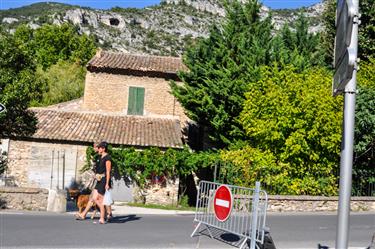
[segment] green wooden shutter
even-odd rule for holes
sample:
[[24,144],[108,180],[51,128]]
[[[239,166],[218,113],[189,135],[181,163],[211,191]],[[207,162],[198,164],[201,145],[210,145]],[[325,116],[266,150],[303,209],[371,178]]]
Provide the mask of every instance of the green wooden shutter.
[[145,89],[140,87],[129,87],[128,109],[128,115],[143,115],[144,103],[144,97]]
[[136,111],[137,115],[143,115],[144,105],[144,101],[145,89],[143,88],[137,88],[137,92],[136,105]]
[[135,103],[136,95],[136,88],[134,87],[129,87],[129,91],[128,104],[128,115],[135,115],[135,105],[136,101]]

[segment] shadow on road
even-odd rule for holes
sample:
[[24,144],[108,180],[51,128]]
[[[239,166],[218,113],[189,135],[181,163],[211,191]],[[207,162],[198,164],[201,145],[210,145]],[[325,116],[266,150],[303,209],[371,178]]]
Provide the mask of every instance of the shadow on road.
[[216,228],[210,227],[208,231],[208,228],[203,229],[199,232],[197,232],[195,236],[206,236],[211,237],[210,234],[210,232],[213,238],[214,239],[227,244],[235,247],[239,247],[243,241],[243,237],[242,239],[240,236],[229,233],[226,232]]
[[327,246],[321,245],[319,242],[318,247],[318,249],[329,249],[329,247]]
[[117,216],[116,216],[112,218],[111,219],[109,223],[123,223],[127,222],[134,221],[141,219],[141,217],[139,217],[133,214],[133,215]]
[[66,210],[67,212],[71,212],[78,211],[78,207],[77,209],[76,204],[74,201],[70,200],[68,200],[67,203]]
[[[243,242],[244,238],[234,234],[226,232],[216,228],[210,227],[209,230],[207,228],[203,229],[194,236],[200,236],[202,235],[210,237],[210,231],[213,238],[214,239],[227,244],[235,247],[239,247]],[[257,244],[260,249],[274,249],[276,248],[270,234],[266,232],[265,237],[265,239],[263,245],[262,245],[258,243]],[[248,248],[250,247],[250,241],[246,241],[248,242],[246,243]]]

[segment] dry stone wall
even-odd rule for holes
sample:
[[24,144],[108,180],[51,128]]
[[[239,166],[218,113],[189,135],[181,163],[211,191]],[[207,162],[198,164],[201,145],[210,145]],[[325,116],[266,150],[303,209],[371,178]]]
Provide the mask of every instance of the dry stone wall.
[[49,192],[47,189],[35,188],[29,188],[7,187],[0,187],[0,208],[4,209],[3,208],[19,210],[45,211],[47,210],[48,196]]
[[168,179],[165,183],[161,184],[158,183],[154,184],[148,184],[147,188],[141,189],[136,185],[133,189],[133,193],[134,201],[140,203],[148,204],[169,205],[177,205],[178,201],[178,197],[179,179]]
[[[331,197],[309,196],[269,196],[268,203],[268,212],[316,212],[337,211],[338,203],[338,197]],[[351,211],[371,211],[375,212],[375,197],[351,197]]]

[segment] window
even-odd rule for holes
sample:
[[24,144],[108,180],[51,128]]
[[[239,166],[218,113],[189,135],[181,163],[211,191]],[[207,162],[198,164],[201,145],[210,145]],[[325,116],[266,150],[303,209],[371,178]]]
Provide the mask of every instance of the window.
[[129,87],[128,109],[128,115],[143,115],[144,103],[144,99],[145,89],[141,87]]

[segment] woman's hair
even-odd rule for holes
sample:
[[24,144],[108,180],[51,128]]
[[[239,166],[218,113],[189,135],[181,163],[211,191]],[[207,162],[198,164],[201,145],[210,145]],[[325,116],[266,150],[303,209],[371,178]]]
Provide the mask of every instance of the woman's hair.
[[108,150],[108,143],[104,141],[103,141],[99,143],[97,147],[100,148],[104,148],[104,151],[107,152]]

